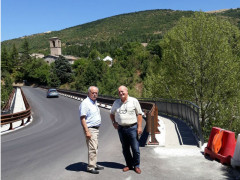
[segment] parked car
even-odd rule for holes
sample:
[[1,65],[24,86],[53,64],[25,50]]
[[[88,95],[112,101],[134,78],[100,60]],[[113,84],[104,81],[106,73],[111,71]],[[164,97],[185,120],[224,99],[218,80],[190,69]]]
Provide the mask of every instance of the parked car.
[[55,89],[48,89],[47,94],[47,98],[52,97],[59,97],[59,94],[57,90]]

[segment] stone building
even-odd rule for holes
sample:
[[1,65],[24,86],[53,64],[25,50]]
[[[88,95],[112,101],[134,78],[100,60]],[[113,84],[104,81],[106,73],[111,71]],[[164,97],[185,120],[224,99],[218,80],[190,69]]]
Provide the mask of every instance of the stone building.
[[62,55],[61,48],[61,41],[60,39],[56,37],[53,37],[49,39],[50,45],[50,55],[55,56],[57,56]]
[[68,55],[62,55],[61,46],[61,39],[60,39],[57,37],[53,37],[49,39],[50,47],[50,55],[45,56],[44,59],[46,62],[50,64],[51,63],[56,61],[54,60],[58,60],[56,59],[61,55],[66,58],[69,62],[71,64],[72,64],[79,58],[77,57],[76,57]]

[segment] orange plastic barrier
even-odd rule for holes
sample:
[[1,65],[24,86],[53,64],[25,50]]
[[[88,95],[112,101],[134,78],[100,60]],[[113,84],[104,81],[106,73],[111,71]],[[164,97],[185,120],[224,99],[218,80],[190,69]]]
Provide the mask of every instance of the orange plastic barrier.
[[[209,138],[208,144],[204,151],[204,155],[209,155],[211,158],[212,159],[220,161],[223,165],[224,164],[230,165],[231,161],[232,156],[233,157],[236,144],[235,137],[235,133],[230,131],[224,130],[217,127],[213,127]],[[222,136],[221,134],[222,132]]]
[[221,130],[215,134],[213,139],[211,148],[213,152],[217,154],[220,150],[222,146],[222,142],[223,132],[225,131]]

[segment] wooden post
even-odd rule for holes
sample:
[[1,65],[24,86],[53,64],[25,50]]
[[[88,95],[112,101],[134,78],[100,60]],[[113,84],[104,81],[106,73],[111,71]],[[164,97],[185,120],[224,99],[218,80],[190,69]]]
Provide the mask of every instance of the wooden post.
[[158,110],[157,106],[155,106],[154,115],[154,126],[155,134],[160,134],[160,132],[158,128],[159,127],[158,120]]
[[154,121],[154,116],[151,116],[151,142],[148,143],[148,145],[158,145],[159,144],[155,137]]

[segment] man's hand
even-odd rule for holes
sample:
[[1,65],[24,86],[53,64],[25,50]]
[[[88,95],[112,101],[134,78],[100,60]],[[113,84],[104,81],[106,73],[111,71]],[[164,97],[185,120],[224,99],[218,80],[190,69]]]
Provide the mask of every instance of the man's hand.
[[114,122],[113,125],[115,129],[118,129],[118,125],[119,126],[117,122]]
[[91,138],[91,134],[90,131],[87,131],[85,134],[87,139],[90,139]]
[[137,125],[138,123],[137,134],[140,135],[141,135],[143,131],[142,128],[142,116],[143,115],[139,114],[137,116]]
[[119,124],[115,121],[115,115],[111,114],[110,113],[110,118],[112,121],[113,125],[115,129],[118,129]]
[[141,135],[143,131],[142,132],[142,127],[138,126],[137,130],[137,134],[140,135]]
[[91,134],[87,126],[86,120],[85,117],[87,116],[81,116],[80,119],[82,123],[83,129],[85,133],[87,139],[90,139],[91,138]]

